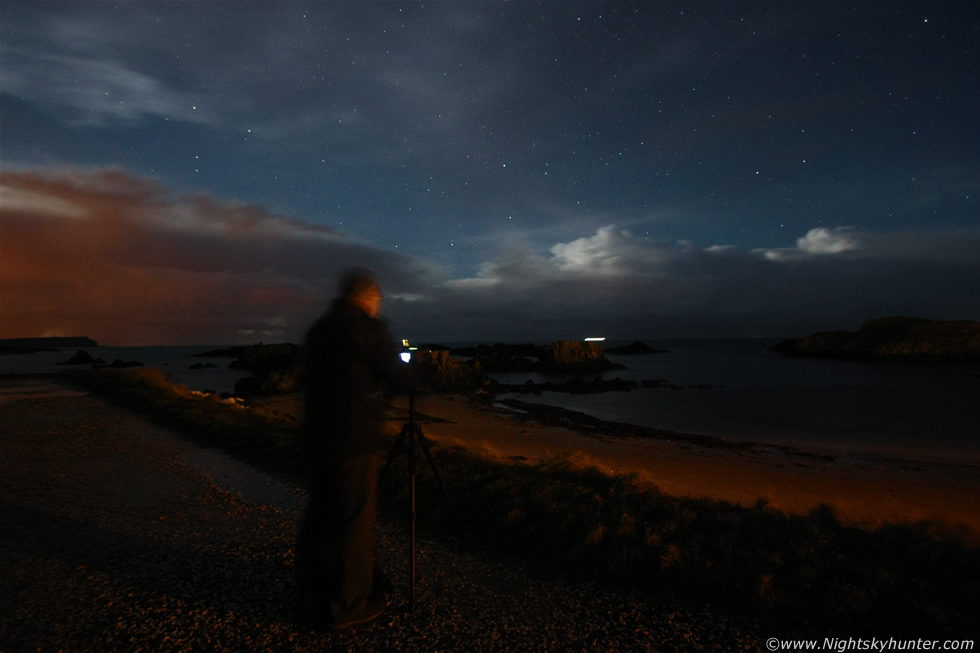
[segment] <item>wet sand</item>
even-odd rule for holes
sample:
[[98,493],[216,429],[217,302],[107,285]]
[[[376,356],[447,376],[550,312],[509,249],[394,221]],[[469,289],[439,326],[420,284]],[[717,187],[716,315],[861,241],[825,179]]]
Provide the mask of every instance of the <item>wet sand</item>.
[[[418,398],[415,406],[425,435],[442,446],[459,446],[494,460],[533,463],[559,455],[580,466],[594,466],[610,473],[633,474],[642,482],[655,483],[663,492],[677,496],[706,497],[751,506],[761,501],[790,514],[804,514],[823,504],[831,505],[842,522],[871,527],[890,522],[930,521],[941,527],[963,530],[966,537],[980,542],[980,470],[976,466],[884,458],[824,456],[818,453],[764,445],[740,446],[713,439],[661,433],[661,438],[618,436],[587,428],[556,425],[464,396],[431,395]],[[388,428],[394,434],[407,419],[408,398],[399,397],[390,404]],[[263,405],[283,413],[301,414],[298,397],[282,397],[264,400]]]

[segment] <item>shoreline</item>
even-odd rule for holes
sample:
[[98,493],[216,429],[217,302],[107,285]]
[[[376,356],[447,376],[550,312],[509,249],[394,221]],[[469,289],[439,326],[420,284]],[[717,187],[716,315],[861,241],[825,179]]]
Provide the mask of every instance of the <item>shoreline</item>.
[[[472,397],[456,395],[424,395],[416,398],[416,418],[427,438],[443,446],[457,446],[488,459],[504,463],[534,464],[559,457],[575,467],[594,467],[608,474],[633,476],[638,484],[653,485],[671,496],[714,499],[750,507],[761,503],[788,514],[803,515],[828,504],[843,523],[872,529],[888,523],[929,522],[936,530],[950,530],[973,542],[980,542],[980,477],[976,465],[879,457],[829,455],[797,448],[754,443],[731,442],[708,436],[685,434],[607,422],[585,415],[562,409],[520,413]],[[302,415],[300,396],[281,396],[262,399],[256,404],[279,413]],[[388,403],[387,430],[396,435],[408,417],[408,397],[398,397]]]
[[[980,477],[976,465],[870,456],[842,456],[760,443],[731,442],[709,436],[686,434],[599,420],[581,413],[537,405],[522,414],[474,397],[457,395],[422,395],[416,399],[416,416],[428,439],[447,447],[459,446],[486,459],[507,464],[536,464],[557,458],[576,468],[595,468],[607,474],[631,476],[639,485],[655,486],[664,493],[676,497],[704,498],[751,507],[761,504],[789,515],[802,515],[828,505],[842,523],[873,529],[889,523],[927,522],[934,529],[980,544]],[[252,405],[302,419],[301,395],[280,395],[253,401]],[[408,418],[408,397],[398,397],[388,403],[386,429],[395,436]],[[64,389],[57,375],[16,375],[25,381],[31,379]]]
[[505,406],[504,411],[520,419],[524,413],[532,419],[554,426],[561,426],[586,434],[600,434],[622,437],[684,442],[703,447],[747,452],[772,451],[803,458],[820,459],[832,462],[849,461],[867,464],[883,463],[900,464],[910,467],[925,465],[944,465],[973,468],[980,474],[980,462],[970,462],[939,456],[924,456],[911,452],[887,452],[868,449],[845,449],[820,445],[811,446],[773,443],[762,440],[736,440],[721,436],[671,430],[612,420],[604,420],[583,412],[548,404],[527,402],[509,397],[493,404]]

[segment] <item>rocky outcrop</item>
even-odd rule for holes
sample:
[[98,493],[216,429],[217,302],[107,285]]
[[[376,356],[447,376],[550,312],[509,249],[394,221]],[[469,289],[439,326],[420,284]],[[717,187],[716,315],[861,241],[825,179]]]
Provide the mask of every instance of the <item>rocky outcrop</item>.
[[610,348],[605,349],[605,354],[626,355],[642,355],[656,353],[669,353],[669,350],[654,349],[639,341],[632,343],[632,344],[620,347]]
[[904,317],[890,317],[866,321],[858,332],[835,331],[821,332],[801,338],[782,342],[769,350],[789,356],[886,361],[902,361],[948,363],[961,362],[980,362],[980,321],[941,321]]
[[498,343],[493,345],[481,344],[474,347],[455,348],[450,351],[451,356],[462,358],[469,358],[472,363],[477,364],[487,373],[498,373],[531,372],[535,367],[535,361],[541,354],[542,347],[530,343],[524,344],[512,344]]
[[261,395],[287,394],[301,390],[305,381],[303,354],[301,347],[291,343],[273,344],[268,345],[259,343],[245,347],[204,353],[208,355],[225,356],[232,352],[237,353],[238,357],[229,364],[229,368],[251,372],[251,375],[240,379],[235,385],[235,392],[242,397],[253,397]]
[[490,354],[477,356],[472,359],[474,363],[479,364],[487,373],[505,373],[530,372],[535,370],[536,362],[530,358],[513,356],[498,352],[495,352]]
[[145,364],[138,361],[125,361],[120,359],[116,359],[111,363],[105,364],[107,363],[100,362],[92,365],[92,369],[127,369],[141,367]]
[[624,368],[624,366],[610,362],[604,356],[604,350],[599,343],[574,341],[559,341],[549,345],[541,346],[529,343],[523,344],[508,344],[500,343],[493,345],[482,344],[474,347],[457,348],[448,353],[455,357],[469,357],[472,363],[477,364],[487,373],[515,373],[536,372],[559,373],[592,373]]
[[412,369],[417,385],[429,391],[439,393],[468,393],[481,389],[487,382],[486,372],[476,360],[468,362],[452,357],[448,350],[427,350],[420,348],[416,351]]
[[106,363],[102,359],[94,358],[85,350],[77,350],[76,354],[64,361],[57,364],[60,365],[103,365]]
[[603,346],[594,342],[568,341],[558,341],[544,348],[536,366],[539,371],[555,373],[588,373],[601,372],[613,369],[623,369],[624,366],[610,362],[605,358]]

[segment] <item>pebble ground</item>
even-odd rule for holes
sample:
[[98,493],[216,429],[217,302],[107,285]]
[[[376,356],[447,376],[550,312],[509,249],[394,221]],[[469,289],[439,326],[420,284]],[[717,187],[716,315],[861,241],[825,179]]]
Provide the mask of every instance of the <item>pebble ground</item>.
[[187,443],[141,418],[91,396],[37,389],[0,400],[0,651],[489,651],[764,651],[760,638],[705,607],[693,610],[674,605],[668,600],[555,578],[517,562],[489,557],[450,541],[418,539],[416,606],[408,609],[408,535],[397,519],[382,518],[378,524],[382,563],[397,591],[379,620],[338,633],[316,633],[293,619],[292,551],[301,501],[264,503],[231,491],[189,460]]

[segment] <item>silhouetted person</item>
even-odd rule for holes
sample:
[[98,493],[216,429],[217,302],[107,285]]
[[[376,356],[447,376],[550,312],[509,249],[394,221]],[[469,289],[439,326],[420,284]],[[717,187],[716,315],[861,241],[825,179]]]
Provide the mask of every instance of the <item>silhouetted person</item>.
[[352,270],[342,278],[339,296],[309,330],[306,345],[308,385],[305,409],[305,440],[310,470],[310,496],[298,535],[296,567],[301,615],[315,626],[336,629],[372,620],[382,612],[386,601],[375,577],[377,472],[383,431],[383,401],[379,385],[391,375],[398,354],[386,326],[378,318],[381,296],[379,285],[366,270]]

